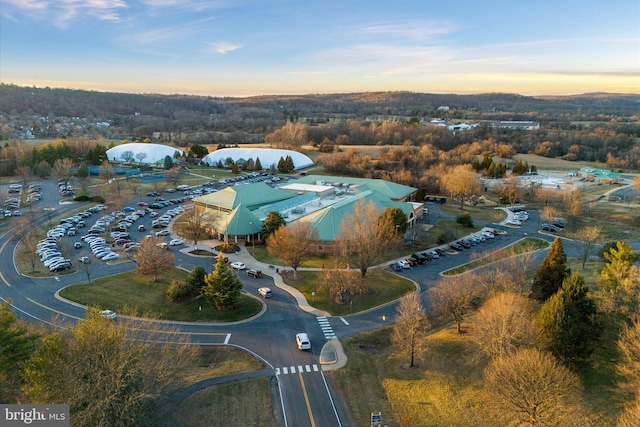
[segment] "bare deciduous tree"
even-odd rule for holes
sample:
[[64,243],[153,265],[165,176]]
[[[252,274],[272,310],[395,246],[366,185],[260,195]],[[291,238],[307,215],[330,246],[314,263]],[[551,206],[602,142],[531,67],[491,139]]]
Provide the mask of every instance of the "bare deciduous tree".
[[101,317],[99,309],[90,307],[86,317],[68,330],[46,336],[42,344],[25,369],[25,392],[31,401],[57,401],[70,403],[71,425],[96,425],[123,426],[143,424],[157,424],[161,421],[153,418],[150,403],[161,395],[170,386],[177,385],[182,373],[196,366],[199,350],[196,346],[190,345],[184,335],[179,335],[173,330],[139,318],[133,320],[120,316],[117,322]]
[[344,304],[350,302],[352,297],[357,293],[364,291],[359,272],[355,270],[348,269],[345,261],[338,254],[334,254],[332,258],[328,269],[322,269],[318,274],[318,280],[319,288],[329,293],[337,304]]
[[221,212],[216,210],[208,209],[202,206],[195,205],[179,216],[174,225],[174,230],[183,237],[194,242],[194,245],[197,247],[199,241],[206,240],[209,236],[207,229],[217,229],[221,216]]
[[152,275],[151,283],[156,282],[158,274],[173,268],[175,260],[175,255],[167,250],[159,246],[162,240],[159,238],[149,238],[147,239],[142,239],[139,247],[132,257],[136,264],[136,270],[139,274],[146,275]]
[[534,308],[529,300],[521,295],[513,293],[499,293],[484,303],[474,317],[474,330],[471,338],[483,351],[487,355],[492,358],[511,355],[519,348],[525,348],[534,343],[537,335],[535,327],[531,319]]
[[477,174],[472,169],[471,165],[459,165],[452,169],[441,178],[442,185],[446,191],[452,195],[452,197],[460,198],[460,209],[463,209],[465,200],[479,193],[481,189]]
[[575,224],[575,220],[576,218],[580,216],[583,210],[584,204],[584,196],[580,188],[574,188],[573,190],[564,192],[563,196],[563,200],[564,210],[574,221],[571,221],[571,225]]
[[16,225],[17,234],[20,238],[22,256],[30,262],[31,270],[33,272],[39,260],[39,256],[36,253],[38,242],[38,237],[36,233],[38,227],[32,216],[27,217],[22,217]]
[[559,215],[559,211],[555,208],[551,206],[544,206],[540,214],[540,217],[546,222],[550,224],[553,218],[557,218]]
[[282,226],[267,238],[267,250],[270,255],[283,260],[287,264],[293,269],[294,279],[297,279],[297,270],[303,262],[311,258],[314,255],[313,244],[318,238],[317,230],[308,221],[297,221],[289,225]]
[[56,160],[52,168],[52,177],[58,180],[63,180],[68,182],[72,174],[72,170],[74,166],[73,160],[66,158]]
[[640,317],[623,330],[618,341],[618,347],[620,354],[620,362],[618,366],[621,373],[627,377],[628,379],[636,384],[640,392]]
[[413,293],[402,298],[398,307],[397,314],[390,338],[392,343],[397,347],[396,353],[402,357],[406,357],[410,359],[409,367],[413,369],[415,360],[423,351],[426,345],[426,337],[430,326],[428,321],[418,293]]
[[307,142],[307,133],[305,125],[298,123],[294,123],[288,122],[286,125],[265,136],[265,143],[269,144],[277,148],[288,148],[296,150],[298,149]]
[[474,296],[476,287],[475,276],[465,274],[454,277],[445,277],[438,280],[435,287],[431,288],[429,291],[433,307],[437,313],[456,324],[458,333],[461,333],[461,325],[466,315],[472,308],[472,300]]
[[87,282],[91,282],[91,276],[94,271],[96,267],[96,264],[91,262],[79,262],[78,265],[78,270],[83,272],[87,278]]
[[576,230],[569,234],[572,240],[574,247],[579,254],[579,257],[582,261],[582,269],[584,270],[586,262],[596,249],[596,245],[601,239],[601,228],[598,226],[586,226]]
[[484,371],[485,387],[497,409],[496,416],[501,418],[499,425],[537,426],[563,426],[574,425],[587,426],[591,424],[581,402],[581,385],[578,376],[562,365],[550,354],[533,349],[522,349],[511,355],[494,359]]
[[349,262],[349,267],[354,266],[360,271],[362,282],[366,277],[368,269],[382,261],[385,251],[397,241],[395,227],[388,217],[385,219],[381,217],[381,213],[376,207],[374,203],[365,204],[362,199],[354,203],[353,213],[345,215],[341,223],[341,234],[338,239],[339,250]]

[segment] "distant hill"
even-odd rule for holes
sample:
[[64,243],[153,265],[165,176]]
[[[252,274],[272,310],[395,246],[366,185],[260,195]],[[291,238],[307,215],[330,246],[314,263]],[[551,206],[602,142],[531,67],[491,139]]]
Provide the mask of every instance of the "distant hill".
[[266,115],[281,116],[288,114],[308,116],[350,115],[361,118],[370,115],[416,116],[434,116],[438,107],[447,106],[449,111],[456,110],[477,115],[498,113],[529,114],[551,117],[560,114],[574,113],[591,116],[614,114],[624,116],[637,114],[640,106],[640,95],[595,93],[569,96],[549,96],[533,97],[514,94],[495,93],[471,95],[435,94],[408,92],[377,92],[337,94],[260,96],[243,98],[224,98],[184,95],[131,94],[65,89],[39,88],[0,84],[0,114],[20,115],[26,113],[49,116],[110,118],[114,116],[126,116],[137,115],[171,119],[182,116],[195,118],[209,115],[232,114],[244,109],[248,115],[259,117]]

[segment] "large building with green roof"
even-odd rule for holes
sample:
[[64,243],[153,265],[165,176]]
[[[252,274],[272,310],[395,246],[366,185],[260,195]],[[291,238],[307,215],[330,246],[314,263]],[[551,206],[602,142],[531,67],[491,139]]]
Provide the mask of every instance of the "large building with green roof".
[[287,222],[302,221],[309,221],[319,233],[318,250],[324,250],[342,234],[341,223],[345,216],[353,213],[355,202],[362,201],[366,205],[373,203],[380,212],[387,208],[400,208],[405,214],[411,224],[423,213],[423,203],[410,202],[416,192],[415,188],[383,180],[343,177],[312,175],[301,178],[275,189],[264,183],[260,183],[231,186],[219,191],[194,199],[195,206],[220,211],[219,219],[212,231],[221,239],[237,242],[241,240],[250,241],[261,238],[260,233],[264,220],[269,212],[278,211]]

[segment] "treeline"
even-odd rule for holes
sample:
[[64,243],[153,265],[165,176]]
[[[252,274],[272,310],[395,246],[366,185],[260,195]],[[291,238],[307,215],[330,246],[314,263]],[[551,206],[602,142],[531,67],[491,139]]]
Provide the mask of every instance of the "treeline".
[[[162,140],[177,143],[184,141],[203,143],[213,139],[213,143],[234,143],[253,142],[289,122],[299,122],[311,125],[322,125],[353,120],[361,123],[408,122],[438,118],[461,121],[533,120],[545,124],[585,121],[604,123],[637,122],[639,95],[600,94],[558,98],[540,98],[509,94],[456,95],[452,94],[431,94],[404,92],[386,92],[285,96],[265,96],[245,98],[219,98],[198,96],[114,93],[77,90],[28,87],[0,84],[0,122],[4,126],[0,135],[7,139],[13,126],[31,128],[35,137],[78,136],[100,135],[117,139],[125,137],[138,139],[151,138],[155,135]],[[59,128],[63,118],[109,122],[109,126],[104,128],[88,125]]]

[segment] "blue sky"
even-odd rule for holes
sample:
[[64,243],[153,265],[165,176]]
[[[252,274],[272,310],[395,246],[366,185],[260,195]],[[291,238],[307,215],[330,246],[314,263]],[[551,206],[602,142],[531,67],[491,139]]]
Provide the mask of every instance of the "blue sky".
[[640,4],[639,0],[597,1],[485,1],[463,0],[437,1],[319,0],[315,1],[267,0],[0,0],[0,82],[14,84],[140,93],[171,93],[232,96],[380,91],[405,91],[443,93],[471,93],[504,92],[527,94],[569,94],[600,91],[640,94]]

